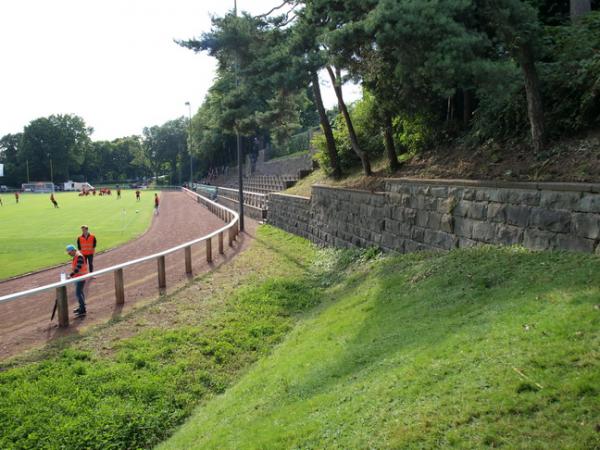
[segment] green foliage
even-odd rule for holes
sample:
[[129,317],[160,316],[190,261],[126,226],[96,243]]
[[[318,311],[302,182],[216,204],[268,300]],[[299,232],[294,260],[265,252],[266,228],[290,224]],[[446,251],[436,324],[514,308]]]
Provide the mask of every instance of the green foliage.
[[477,90],[477,95],[479,102],[478,108],[475,110],[472,125],[471,136],[481,141],[492,138],[501,139],[512,138],[516,136],[523,137],[527,132],[527,110],[525,94],[518,68],[510,61],[490,63],[481,66],[480,76],[482,81]]
[[416,114],[414,115],[399,116],[394,119],[395,137],[395,141],[399,143],[399,147],[405,149],[407,154],[415,154],[427,148],[435,142],[435,134],[431,127],[431,122],[427,120],[421,115]]
[[300,116],[302,108],[302,104],[308,101],[304,92],[300,94],[291,94],[280,90],[275,97],[267,101],[268,107],[267,111],[256,113],[258,122],[267,129],[270,129],[270,134],[271,140],[277,148],[282,148],[290,141],[291,137],[301,129]]
[[66,181],[76,174],[80,173],[87,152],[91,143],[90,136],[92,129],[87,127],[82,118],[70,115],[52,115],[46,118],[38,118],[25,127],[18,148],[18,158],[22,166],[28,161],[30,176],[30,180],[50,180],[50,168],[51,160],[55,162],[52,166],[53,177],[55,181],[60,182]]
[[[600,125],[600,57],[596,50],[600,45],[600,36],[597,31],[600,26],[600,12],[594,12],[589,14],[576,24],[550,27],[545,27],[543,35],[543,49],[544,59],[536,64],[543,87],[543,96],[546,109],[547,127],[552,138],[571,135],[582,130]],[[483,64],[480,71],[481,83],[478,87],[479,106],[475,114],[472,135],[483,140],[491,138],[523,138],[527,132],[527,108],[523,86],[516,66],[511,61]]]
[[[350,112],[355,130],[361,146],[373,159],[383,156],[384,148],[381,119],[378,100],[366,90],[362,99],[351,105]],[[431,127],[431,121],[426,120],[423,115],[417,114],[395,116],[393,121],[394,137],[395,144],[397,149],[402,149],[402,153],[414,154],[426,148],[435,141],[435,135]],[[333,132],[342,168],[346,169],[359,165],[360,161],[351,147],[346,124],[341,114],[339,113],[333,118]],[[313,137],[312,144],[317,150],[315,157],[319,163],[326,171],[331,170],[326,149],[325,136],[321,132]]]
[[549,107],[547,116],[555,136],[565,135],[595,126],[600,125],[600,54],[598,50],[600,46],[600,12],[594,12],[589,14],[576,24],[571,26],[549,27],[546,31],[546,43],[549,62],[541,62],[541,75],[545,83],[545,95],[548,100]]
[[[383,151],[383,141],[379,123],[376,119],[376,105],[375,100],[372,96],[366,95],[362,99],[349,106],[349,110],[354,128],[361,147],[370,157],[380,155]],[[352,148],[350,142],[347,125],[341,113],[338,113],[332,121],[332,128],[340,163],[343,171],[360,163],[360,160]],[[324,135],[318,134],[313,137],[312,144],[317,150],[316,158],[320,166],[326,169],[326,171],[332,170],[326,148],[326,143]]]
[[7,183],[15,187],[27,181],[27,167],[29,167],[29,179],[33,181],[42,180],[50,180],[52,160],[52,173],[54,182],[58,184],[68,180],[98,182],[123,182],[128,179],[139,179],[150,174],[150,162],[143,153],[141,139],[137,136],[119,138],[112,141],[91,141],[90,136],[92,129],[88,127],[80,117],[67,115],[53,115],[48,117],[34,120],[25,128],[23,133],[4,136],[0,141],[0,161],[6,164]]
[[0,163],[4,164],[4,173],[3,184],[11,186],[20,186],[24,179],[26,182],[26,165],[20,161],[18,155],[20,142],[22,141],[22,134],[10,134],[3,136],[0,140]]
[[263,142],[270,138],[276,148],[281,150],[280,156],[289,152],[284,149],[293,135],[300,130],[315,125],[316,112],[307,89],[308,82],[306,72],[291,50],[291,31],[284,28],[272,27],[265,19],[244,14],[238,17],[228,14],[223,17],[213,17],[213,29],[199,39],[180,42],[182,46],[198,51],[205,51],[216,57],[219,64],[217,78],[199,112],[194,119],[194,136],[197,143],[196,152],[202,168],[207,170],[217,165],[226,165],[235,160],[235,152],[229,152],[229,137],[237,130],[250,142]]
[[168,171],[169,175],[169,184],[180,184],[185,180],[190,178],[187,176],[182,178],[183,168],[188,169],[184,172],[189,175],[189,151],[188,138],[189,122],[182,117],[169,121],[160,126],[145,127],[143,131],[144,136],[142,160],[146,162],[153,174],[158,175],[163,171]]
[[318,131],[311,129],[294,135],[289,138],[282,146],[274,147],[270,153],[269,151],[270,159],[289,156],[294,154],[307,153],[311,146],[311,141]]
[[97,141],[92,143],[90,151],[86,153],[84,165],[85,169],[84,172],[87,178],[96,182],[123,182],[128,179],[137,179],[149,175],[150,163],[144,154],[141,139],[137,136],[132,136],[123,138],[116,139],[110,142],[106,141]]
[[[360,160],[356,155],[351,146],[348,136],[347,126],[342,115],[340,114],[332,121],[332,129],[340,164],[343,170],[356,165],[360,164]],[[332,169],[332,167],[326,147],[326,142],[324,134],[320,133],[313,137],[311,143],[317,150],[315,157],[321,167],[329,174]]]

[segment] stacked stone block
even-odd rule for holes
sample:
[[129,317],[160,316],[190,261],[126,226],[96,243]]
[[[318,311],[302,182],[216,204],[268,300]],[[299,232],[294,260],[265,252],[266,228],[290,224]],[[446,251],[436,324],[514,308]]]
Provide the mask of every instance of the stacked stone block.
[[273,193],[269,195],[268,204],[269,208],[274,208],[277,213],[267,216],[268,223],[296,235],[304,237],[310,240],[314,240],[313,236],[309,233],[310,211],[311,198]]
[[484,244],[518,245],[537,250],[564,250],[596,252],[600,238],[600,185],[588,184],[478,182],[471,181],[389,179],[384,192],[372,192],[317,186],[313,187],[312,200],[304,199],[301,205],[289,206],[285,195],[270,196],[269,222],[293,232],[294,224],[302,223],[302,235],[319,244],[340,247],[365,247],[374,246],[393,251],[408,252],[423,250],[447,250]]

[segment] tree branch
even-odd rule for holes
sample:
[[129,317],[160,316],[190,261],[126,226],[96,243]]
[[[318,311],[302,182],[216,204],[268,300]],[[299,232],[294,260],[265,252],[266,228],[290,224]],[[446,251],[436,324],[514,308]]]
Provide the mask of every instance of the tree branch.
[[[285,0],[279,5],[274,7],[269,11],[266,13],[255,16],[257,18],[263,18],[267,17],[274,12],[282,8],[286,5],[290,3],[290,1],[289,0]],[[293,2],[292,11],[300,2],[300,0],[297,0]],[[289,13],[289,11],[286,15],[286,20]]]

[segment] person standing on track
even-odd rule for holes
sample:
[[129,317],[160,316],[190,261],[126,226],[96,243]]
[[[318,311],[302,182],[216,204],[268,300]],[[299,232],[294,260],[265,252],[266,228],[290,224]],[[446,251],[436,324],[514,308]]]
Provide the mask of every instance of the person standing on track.
[[[73,278],[82,276],[88,273],[88,269],[85,258],[80,251],[79,251],[72,245],[68,245],[66,248],[67,253],[72,257],[71,272],[68,278]],[[85,280],[75,283],[75,290],[79,305],[79,307],[73,311],[80,317],[86,315],[85,294],[84,292]]]
[[157,193],[155,193],[154,202],[154,214],[157,215],[159,214],[159,202],[160,204],[159,198]]
[[59,208],[57,201],[56,201],[53,193],[51,193],[50,200],[54,206],[54,208]]
[[81,226],[82,231],[82,235],[78,237],[77,242],[77,247],[85,258],[90,273],[93,272],[93,260],[97,243],[97,239],[94,235],[89,233],[87,224]]

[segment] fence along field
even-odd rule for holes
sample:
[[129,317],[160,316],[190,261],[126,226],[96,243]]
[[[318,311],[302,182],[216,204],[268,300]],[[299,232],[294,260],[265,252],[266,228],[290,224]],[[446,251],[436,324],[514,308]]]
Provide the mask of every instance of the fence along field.
[[77,193],[54,193],[60,208],[54,208],[48,194],[21,194],[18,205],[13,194],[0,194],[3,204],[0,208],[0,280],[69,261],[64,251],[67,244],[74,244],[77,237],[81,232],[80,225],[87,224],[90,228],[90,232],[98,237],[98,252],[121,245],[143,233],[150,226],[154,204],[154,191],[142,191],[140,202],[136,201],[134,191],[122,190],[121,199],[117,199],[116,190],[109,196],[97,196],[79,197]]
[[154,259],[158,264],[158,284],[159,292],[163,292],[166,287],[166,255],[174,253],[180,250],[184,250],[185,258],[185,270],[188,275],[192,275],[192,245],[204,243],[206,247],[206,259],[208,263],[213,262],[212,238],[218,238],[218,254],[224,254],[225,231],[228,235],[228,244],[231,248],[239,233],[239,216],[233,211],[187,189],[181,188],[182,192],[203,206],[214,215],[227,223],[223,227],[203,236],[160,252],[149,255],[86,274],[76,279],[63,280],[35,288],[0,297],[0,303],[13,301],[23,297],[56,288],[56,304],[58,312],[59,327],[69,327],[67,292],[67,285],[94,277],[114,273],[115,281],[115,296],[117,305],[123,304],[125,300],[123,274],[123,269]]

